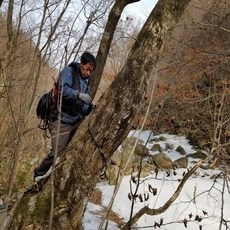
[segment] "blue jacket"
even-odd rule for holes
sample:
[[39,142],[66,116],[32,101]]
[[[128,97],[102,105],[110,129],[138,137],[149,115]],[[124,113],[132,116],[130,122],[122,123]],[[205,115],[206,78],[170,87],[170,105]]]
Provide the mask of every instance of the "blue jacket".
[[[86,78],[82,78],[82,76],[80,70],[80,64],[75,62],[70,63],[74,66],[77,73],[78,77],[77,76],[73,74],[73,67],[68,66],[63,69],[60,73],[59,78],[59,87],[58,85],[59,95],[63,94],[62,95],[61,116],[62,123],[63,122],[69,124],[74,124],[82,119],[84,116],[89,114],[91,105],[89,105],[85,103],[81,100],[79,98],[79,92],[89,94],[90,91],[89,86],[89,78],[91,77]],[[79,78],[79,83],[73,83],[78,80]]]

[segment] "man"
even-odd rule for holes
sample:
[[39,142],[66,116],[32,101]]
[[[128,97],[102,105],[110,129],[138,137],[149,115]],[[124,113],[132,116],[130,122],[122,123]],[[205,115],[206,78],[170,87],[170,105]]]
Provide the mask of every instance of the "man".
[[[57,162],[56,160],[55,165],[57,164],[59,159],[63,153],[74,134],[82,121],[92,110],[93,106],[91,102],[91,98],[89,95],[89,81],[91,72],[95,69],[96,65],[96,61],[94,56],[90,52],[86,52],[81,56],[80,63],[73,62],[62,70],[59,76],[58,85],[58,89],[59,97],[56,109],[52,112],[52,120],[50,128],[51,138],[51,146],[50,151],[40,164],[34,171],[34,177],[35,185],[38,191],[42,190],[42,185],[41,181],[50,175],[52,168],[55,151],[56,149],[57,155]],[[59,133],[57,133],[58,128],[58,124],[60,124]],[[58,141],[57,148],[56,146],[57,140]],[[60,120],[57,118],[61,117]]]

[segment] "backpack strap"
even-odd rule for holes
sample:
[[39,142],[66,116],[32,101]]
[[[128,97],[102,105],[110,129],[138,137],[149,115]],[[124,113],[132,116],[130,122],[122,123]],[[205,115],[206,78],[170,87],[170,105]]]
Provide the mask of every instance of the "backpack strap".
[[73,79],[72,88],[76,90],[79,90],[80,92],[80,80],[79,71],[77,67],[77,66],[72,63],[68,65],[70,66],[68,67],[71,67],[72,75]]

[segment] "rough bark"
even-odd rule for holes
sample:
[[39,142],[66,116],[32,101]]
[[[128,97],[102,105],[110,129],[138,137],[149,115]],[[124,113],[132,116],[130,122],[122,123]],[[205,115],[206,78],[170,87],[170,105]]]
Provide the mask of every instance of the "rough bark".
[[[54,215],[58,229],[63,229],[58,221],[63,216],[69,224],[69,229],[78,229],[86,206],[87,200],[95,185],[99,175],[104,165],[102,153],[107,160],[127,135],[130,130],[131,123],[139,107],[146,92],[147,79],[153,76],[151,74],[158,60],[163,47],[164,40],[171,32],[190,0],[160,0],[150,15],[139,35],[129,55],[126,63],[116,79],[100,99],[95,110],[82,124],[66,152],[66,159],[55,171],[55,211]],[[44,224],[49,215],[50,193],[47,185],[42,194],[35,197],[25,199],[20,205],[19,209],[15,216],[11,229],[16,229],[16,226],[24,230],[27,225],[34,223],[40,223]],[[29,204],[33,198],[33,204],[38,208],[32,208]],[[93,139],[89,133],[93,134]]]
[[93,77],[91,85],[92,91],[92,97],[93,99],[95,95],[100,82],[101,78],[104,68],[109,51],[113,37],[117,24],[124,9],[128,4],[140,1],[141,0],[116,0],[115,4],[113,6],[109,15],[107,23],[101,40],[96,59],[97,66],[93,74],[94,77]]

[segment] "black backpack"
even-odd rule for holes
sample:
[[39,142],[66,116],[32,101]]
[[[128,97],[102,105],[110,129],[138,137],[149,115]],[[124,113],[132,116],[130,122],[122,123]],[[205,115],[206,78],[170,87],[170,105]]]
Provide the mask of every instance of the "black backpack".
[[50,91],[43,94],[40,99],[37,106],[36,111],[37,116],[40,120],[40,124],[37,126],[41,129],[46,131],[49,128],[52,117],[51,115],[54,110],[55,110],[57,105],[58,91],[58,84],[59,83],[55,82],[53,87]]
[[[40,124],[37,126],[41,129],[47,131],[47,128],[49,131],[51,120],[56,118],[57,114],[58,94],[58,87],[59,83],[55,81],[54,84],[53,88],[48,92],[44,93],[41,97],[38,103],[36,110],[37,117],[40,119]],[[77,81],[72,83],[76,86],[74,87],[80,89],[79,81],[79,78],[77,72],[77,70],[74,64],[72,63],[69,65],[72,69],[72,75],[77,77],[76,80]],[[46,136],[48,136],[46,132],[45,131]]]

